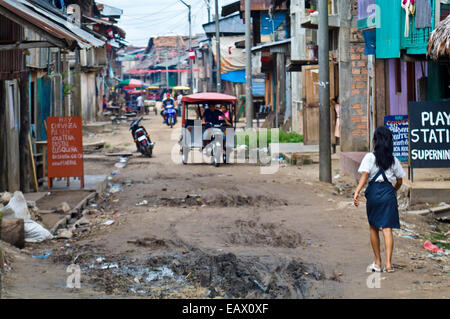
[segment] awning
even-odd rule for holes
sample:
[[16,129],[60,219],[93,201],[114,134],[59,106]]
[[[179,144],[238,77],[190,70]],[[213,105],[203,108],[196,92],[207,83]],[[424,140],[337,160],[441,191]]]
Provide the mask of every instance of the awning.
[[227,81],[235,83],[246,83],[245,74],[245,70],[236,70],[238,71],[234,71],[226,73],[222,73],[221,75],[221,79]]
[[70,22],[62,15],[58,15],[42,8],[26,0],[0,0],[0,14],[13,21],[38,33],[56,46],[63,47],[71,47],[77,44],[80,48],[99,47],[103,46],[105,42],[97,38],[92,34],[82,29],[78,26]]
[[182,102],[187,103],[212,103],[210,104],[219,103],[235,103],[237,100],[237,98],[233,96],[228,95],[219,93],[196,93],[198,94],[193,94],[185,96],[182,97]]
[[[260,51],[266,49],[273,49],[279,47],[286,47],[291,43],[291,39],[288,39],[284,40],[272,42],[271,42],[259,45],[259,46],[252,47],[251,51],[254,52]],[[243,51],[245,52],[245,48]]]

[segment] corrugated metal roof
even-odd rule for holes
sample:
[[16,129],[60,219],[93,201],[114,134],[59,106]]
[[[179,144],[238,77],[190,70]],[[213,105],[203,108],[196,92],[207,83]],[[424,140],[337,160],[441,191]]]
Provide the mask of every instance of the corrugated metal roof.
[[[221,34],[245,34],[245,25],[241,18],[239,13],[232,15],[219,19],[219,28]],[[216,32],[215,22],[203,24],[203,29],[207,35],[215,34]]]
[[100,11],[102,16],[109,17],[119,17],[123,14],[123,10],[118,8],[107,5],[106,4],[98,3],[97,6],[98,10]]
[[54,37],[64,41],[70,46],[72,45],[74,41],[77,43],[80,48],[99,47],[103,46],[106,42],[100,40],[90,33],[81,29],[81,28],[59,16],[25,0],[0,0],[0,6],[1,6],[17,16],[41,29]]

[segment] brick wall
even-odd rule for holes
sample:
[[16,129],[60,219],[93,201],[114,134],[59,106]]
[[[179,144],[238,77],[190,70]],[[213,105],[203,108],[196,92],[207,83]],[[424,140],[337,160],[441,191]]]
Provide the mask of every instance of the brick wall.
[[351,58],[352,75],[351,82],[351,99],[352,101],[350,105],[352,109],[351,114],[352,112],[351,120],[354,126],[351,134],[355,136],[366,137],[367,135],[367,130],[368,126],[367,119],[367,105],[361,103],[361,100],[367,99],[367,78],[368,74],[367,63],[367,57],[364,53],[364,44],[357,42],[351,44],[350,50]]
[[[340,50],[341,54],[340,61],[340,93],[341,115],[341,150],[344,152],[359,152],[368,150],[368,139],[367,100],[368,58],[364,53],[364,39],[361,32],[355,27],[358,17],[357,0],[353,0],[352,5],[342,6],[340,8],[346,8],[351,15],[351,21],[341,21]],[[341,12],[341,17],[345,16],[345,12]]]

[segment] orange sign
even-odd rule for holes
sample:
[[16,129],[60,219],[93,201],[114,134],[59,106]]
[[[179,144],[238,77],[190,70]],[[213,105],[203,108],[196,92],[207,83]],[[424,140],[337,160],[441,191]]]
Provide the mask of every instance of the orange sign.
[[49,187],[51,187],[51,178],[58,177],[81,177],[81,183],[83,188],[84,180],[82,131],[82,122],[81,117],[76,116],[74,117],[47,117],[47,133],[48,153],[47,157],[48,169]]

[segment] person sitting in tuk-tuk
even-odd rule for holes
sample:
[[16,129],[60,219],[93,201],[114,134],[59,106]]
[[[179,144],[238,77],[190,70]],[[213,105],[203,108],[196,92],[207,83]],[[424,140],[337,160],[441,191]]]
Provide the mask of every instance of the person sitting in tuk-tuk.
[[219,120],[221,121],[225,119],[230,120],[230,112],[228,110],[226,105],[222,105],[221,108],[221,112],[225,115],[223,116],[219,116]]
[[216,110],[216,105],[212,104],[203,112],[202,119],[202,124],[210,123],[214,125],[220,124],[221,122],[222,121],[218,118],[222,116],[224,123],[225,121],[226,125],[231,126],[231,124],[229,120],[228,120],[223,112],[217,109]]

